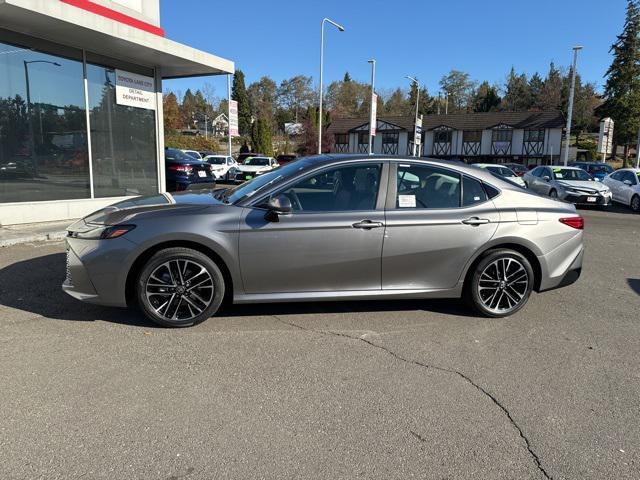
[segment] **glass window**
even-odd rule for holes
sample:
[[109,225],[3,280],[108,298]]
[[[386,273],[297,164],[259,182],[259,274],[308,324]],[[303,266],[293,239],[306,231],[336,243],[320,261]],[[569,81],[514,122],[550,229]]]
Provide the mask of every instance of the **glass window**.
[[622,173],[624,173],[619,171],[614,173],[611,176],[612,179],[620,181],[622,180]]
[[88,149],[87,144],[83,73],[81,58],[73,59],[48,54],[37,50],[0,42],[0,202],[17,202],[90,198]]
[[398,165],[396,207],[400,209],[413,208],[429,208],[433,209],[456,208],[460,207],[461,193],[461,182],[460,175],[454,172],[436,167],[421,165]]
[[472,178],[464,176],[463,179],[463,206],[470,206],[476,204],[481,203],[487,200],[487,195],[483,187],[482,183]]
[[622,181],[623,181],[627,180],[631,182],[631,185],[636,185],[637,183],[637,177],[633,173],[629,171],[625,171],[622,177]]
[[592,177],[585,171],[581,169],[555,168],[553,168],[553,175],[551,178],[558,180],[583,181],[587,181],[592,180]]
[[493,142],[511,142],[513,133],[513,129],[494,129],[492,134],[492,138]]
[[154,194],[158,192],[157,165],[155,111],[117,104],[115,94],[115,70],[97,65],[87,64],[87,70],[94,186],[95,197]]
[[527,142],[543,142],[544,140],[545,135],[545,131],[546,130],[543,129],[539,130],[525,130],[524,133],[524,141]]
[[381,164],[360,164],[352,166],[328,169],[305,179],[279,193],[286,195],[291,201],[294,212],[318,212],[341,211],[375,210],[379,187]]
[[541,167],[537,167],[531,171],[531,175],[538,178],[542,176],[542,173],[544,169]]
[[473,130],[471,131],[464,131],[463,134],[463,142],[467,143],[468,142],[473,142],[471,143],[480,142],[482,138],[482,131],[480,130]]
[[434,131],[434,143],[451,143],[452,139],[452,130],[437,130],[439,131]]

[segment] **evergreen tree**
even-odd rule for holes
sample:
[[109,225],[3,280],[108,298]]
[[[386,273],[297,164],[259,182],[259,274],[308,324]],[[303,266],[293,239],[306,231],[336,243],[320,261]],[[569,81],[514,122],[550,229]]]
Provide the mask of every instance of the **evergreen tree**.
[[605,75],[607,79],[604,92],[605,101],[598,111],[599,115],[610,117],[616,122],[614,132],[614,143],[625,146],[624,166],[627,166],[629,145],[635,140],[640,124],[640,12],[637,0],[628,0],[625,23],[622,34],[618,36],[610,51],[613,55],[613,61]]
[[534,104],[534,108],[543,111],[560,110],[562,103],[562,94],[563,82],[561,72],[554,66],[556,65],[552,62],[540,94],[536,104]]
[[508,76],[505,91],[505,95],[502,100],[501,109],[509,111],[526,111],[530,109],[532,105],[532,98],[529,86],[529,82],[525,74],[517,75],[513,66]]
[[172,92],[170,92],[163,96],[163,103],[164,125],[165,131],[168,132],[179,129],[183,126],[181,118],[180,109],[176,95]]
[[530,108],[538,110],[544,86],[544,81],[540,75],[536,72],[529,81],[529,90],[531,99],[531,103]]
[[259,117],[255,123],[254,123],[252,131],[252,140],[254,152],[258,152],[268,156],[273,156],[273,148],[271,127],[269,124],[268,120]]
[[233,81],[232,90],[232,99],[238,102],[238,126],[240,135],[247,135],[251,134],[251,107],[245,85],[245,78],[244,73],[240,70],[236,70]]
[[495,86],[491,86],[486,80],[480,84],[475,93],[472,100],[472,108],[474,112],[488,112],[497,110],[501,103],[501,99]]

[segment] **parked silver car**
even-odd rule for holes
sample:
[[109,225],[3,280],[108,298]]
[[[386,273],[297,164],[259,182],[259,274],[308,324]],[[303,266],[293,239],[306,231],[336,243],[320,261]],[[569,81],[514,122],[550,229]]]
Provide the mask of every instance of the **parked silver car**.
[[574,167],[544,166],[539,166],[524,174],[524,182],[531,191],[554,198],[564,200],[575,204],[596,205],[605,206],[611,203],[612,196],[609,187],[596,180],[589,174],[580,168]]
[[626,205],[636,212],[640,212],[640,169],[632,168],[621,169],[614,172],[604,178],[602,182],[611,189],[613,201]]
[[533,289],[539,292],[571,284],[580,276],[583,254],[583,221],[573,205],[531,194],[482,170],[460,164],[409,158],[328,155],[304,158],[233,188],[129,199],[99,211],[70,226],[68,232],[67,277],[62,288],[79,300],[113,306],[138,305],[152,321],[165,326],[186,326],[201,322],[215,313],[224,299],[237,303],[360,299],[463,298],[482,315],[496,317],[511,315],[524,307]]

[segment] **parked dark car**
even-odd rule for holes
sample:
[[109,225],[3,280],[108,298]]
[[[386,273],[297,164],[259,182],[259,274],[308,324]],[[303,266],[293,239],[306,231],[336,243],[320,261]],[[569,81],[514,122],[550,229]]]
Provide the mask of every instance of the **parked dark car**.
[[294,161],[298,158],[297,155],[293,154],[281,154],[276,157],[277,163],[281,166],[283,166],[289,163]]
[[168,148],[165,153],[166,189],[170,192],[179,191],[188,189],[192,185],[197,184],[209,186],[215,185],[215,178],[212,172],[211,165],[205,162],[197,160],[179,150]]
[[515,163],[506,163],[502,165],[512,170],[517,176],[522,177],[528,170],[526,166],[521,164]]
[[601,162],[573,162],[568,165],[579,168],[584,170],[597,180],[601,181],[608,175],[614,172],[614,168],[609,165],[609,164]]

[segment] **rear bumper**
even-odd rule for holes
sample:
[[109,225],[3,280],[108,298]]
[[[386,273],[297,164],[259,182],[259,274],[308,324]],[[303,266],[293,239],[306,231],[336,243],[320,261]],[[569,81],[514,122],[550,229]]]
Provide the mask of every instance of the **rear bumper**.
[[578,280],[581,274],[584,254],[583,238],[581,233],[546,255],[538,257],[541,268],[540,292],[559,288],[573,284]]

